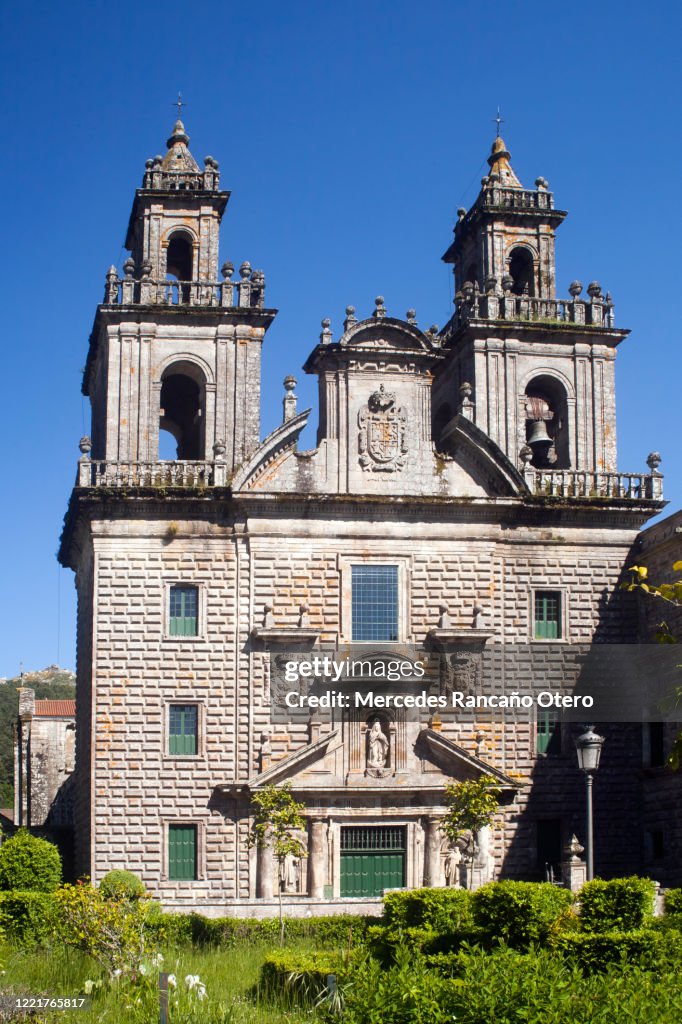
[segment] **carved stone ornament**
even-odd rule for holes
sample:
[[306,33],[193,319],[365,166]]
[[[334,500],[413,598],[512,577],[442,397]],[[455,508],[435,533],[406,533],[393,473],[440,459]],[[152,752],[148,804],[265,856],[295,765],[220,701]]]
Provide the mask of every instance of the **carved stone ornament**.
[[367,404],[360,410],[358,418],[359,432],[359,461],[364,470],[393,472],[401,469],[406,462],[408,449],[406,434],[406,416],[400,407],[396,405],[396,394],[386,391],[383,384],[370,397]]

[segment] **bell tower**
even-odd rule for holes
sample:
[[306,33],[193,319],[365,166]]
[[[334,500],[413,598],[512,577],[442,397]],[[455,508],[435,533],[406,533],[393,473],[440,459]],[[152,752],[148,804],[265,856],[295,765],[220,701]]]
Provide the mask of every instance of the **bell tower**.
[[510,153],[498,135],[488,156],[489,172],[471,209],[459,209],[453,240],[442,259],[453,265],[455,284],[455,313],[440,335],[447,358],[434,387],[434,433],[437,446],[450,419],[459,412],[469,418],[494,441],[519,469],[615,472],[616,467],[615,394],[614,360],[616,347],[629,332],[615,329],[612,299],[595,280],[587,287],[588,301],[582,298],[583,286],[578,280],[570,283],[568,299],[557,298],[555,268],[555,231],[567,215],[556,207],[546,179],[537,177],[534,189],[525,189],[512,168]]
[[277,311],[265,307],[265,277],[244,261],[234,282],[234,264],[225,261],[218,276],[220,223],[231,193],[220,189],[219,163],[208,155],[201,170],[189,149],[189,137],[178,119],[168,140],[166,156],[147,160],[141,187],[136,190],[124,245],[130,252],[120,273],[113,265],[107,273],[104,300],[96,312],[82,390],[90,398],[92,413],[92,459],[106,479],[107,464],[138,466],[137,474],[155,475],[152,467],[171,462],[206,464],[198,471],[203,479],[212,475],[211,464],[218,459],[221,473],[228,473],[250,456],[260,442],[260,373],[262,340]]

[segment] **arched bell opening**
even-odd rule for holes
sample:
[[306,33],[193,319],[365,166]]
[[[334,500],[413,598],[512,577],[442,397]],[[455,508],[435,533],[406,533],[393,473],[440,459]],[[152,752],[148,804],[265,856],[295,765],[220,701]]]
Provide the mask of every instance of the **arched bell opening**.
[[177,231],[170,236],[166,256],[166,279],[182,282],[180,299],[184,302],[188,302],[190,295],[190,283],[193,279],[194,253],[193,239],[187,232]]
[[568,469],[571,465],[568,429],[568,411],[566,391],[561,383],[551,376],[543,375],[532,379],[527,386],[524,397],[526,443],[533,453],[532,465],[538,468]]
[[512,293],[518,296],[524,296],[531,297],[535,295],[534,264],[531,252],[523,247],[516,247],[511,252],[509,258],[509,274],[513,281],[511,289]]
[[200,370],[191,363],[176,363],[167,368],[162,377],[159,416],[159,459],[200,460],[205,459],[205,379]]

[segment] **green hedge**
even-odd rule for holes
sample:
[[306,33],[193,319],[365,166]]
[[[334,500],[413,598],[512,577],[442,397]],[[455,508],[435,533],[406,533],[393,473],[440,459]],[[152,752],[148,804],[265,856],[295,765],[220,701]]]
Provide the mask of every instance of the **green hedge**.
[[445,888],[422,888],[413,890],[392,892],[385,895],[383,901],[383,923],[389,927],[420,927],[429,928],[439,932],[451,932],[471,926],[473,922],[471,907],[472,894],[469,890]]
[[18,946],[30,946],[47,940],[51,935],[56,908],[53,894],[31,891],[0,892],[0,930],[5,933],[9,941]]
[[580,921],[582,929],[590,932],[627,931],[640,928],[653,917],[655,886],[650,879],[632,876],[608,880],[596,879],[584,885],[578,895],[580,906]]
[[665,900],[664,905],[666,914],[673,915],[682,915],[682,888],[669,889],[665,894]]
[[[146,924],[148,932],[171,944],[182,945],[190,944],[202,948],[231,948],[238,944],[254,944],[279,942],[279,921],[276,917],[257,920],[234,918],[207,918],[199,914],[162,914],[156,916]],[[285,919],[285,942],[308,939],[323,947],[347,948],[362,944],[365,940],[368,926],[377,919],[354,915],[337,915],[337,916]]]
[[489,941],[501,940],[515,948],[527,948],[531,943],[544,942],[550,929],[569,910],[573,897],[569,891],[546,882],[501,881],[488,883],[473,893],[472,902],[474,924],[485,932]]
[[[677,971],[669,970],[659,974],[633,966],[624,971],[616,965],[603,974],[584,975],[580,969],[549,950],[536,950],[528,955],[502,946],[490,953],[468,949],[451,958],[424,958],[410,951],[400,951],[396,964],[386,969],[370,958],[354,969],[347,983],[341,985],[343,1024],[461,1024],[612,1024],[677,1024],[682,1018],[682,988]],[[327,1009],[321,1017],[328,1024],[336,1024],[340,1018]]]
[[338,984],[343,982],[347,975],[348,968],[342,957],[332,952],[323,952],[305,953],[280,950],[267,955],[261,967],[259,981],[259,989],[261,994],[270,1000],[291,1005],[311,1005],[331,994],[327,988],[329,975],[334,975]]
[[612,965],[635,964],[646,970],[659,972],[679,968],[682,963],[682,934],[674,930],[661,931],[648,928],[628,931],[560,933],[553,937],[551,944],[553,948],[563,953],[568,963],[578,966],[585,974],[602,973]]

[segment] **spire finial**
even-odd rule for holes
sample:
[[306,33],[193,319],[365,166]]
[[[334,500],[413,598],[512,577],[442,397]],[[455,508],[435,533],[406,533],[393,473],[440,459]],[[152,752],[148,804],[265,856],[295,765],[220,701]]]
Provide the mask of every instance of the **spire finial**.
[[[179,121],[182,116],[182,107],[187,105],[183,100],[182,102],[181,92],[178,92],[178,99],[172,105],[177,107],[178,112],[177,116]],[[498,109],[498,116],[499,114],[499,107]]]
[[494,123],[496,123],[496,137],[500,138],[500,126],[502,122],[503,124],[505,119],[501,118],[499,105],[498,104],[496,118],[493,119]]

